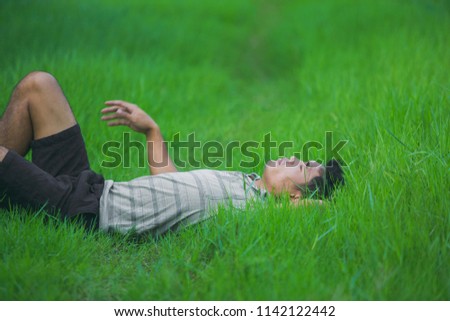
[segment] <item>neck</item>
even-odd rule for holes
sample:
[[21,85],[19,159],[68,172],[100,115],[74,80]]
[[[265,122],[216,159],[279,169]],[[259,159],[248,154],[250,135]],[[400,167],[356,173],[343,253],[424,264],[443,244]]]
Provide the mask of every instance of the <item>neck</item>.
[[267,190],[265,182],[264,177],[260,177],[262,178],[260,179],[256,181],[255,180],[255,185],[258,189],[263,190]]

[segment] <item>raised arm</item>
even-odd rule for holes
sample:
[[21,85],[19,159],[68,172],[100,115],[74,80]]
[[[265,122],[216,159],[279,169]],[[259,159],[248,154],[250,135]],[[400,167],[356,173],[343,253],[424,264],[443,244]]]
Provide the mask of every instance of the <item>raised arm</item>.
[[147,141],[148,161],[150,173],[154,175],[170,172],[176,172],[177,170],[169,156],[167,149],[164,143],[160,128],[152,118],[136,105],[125,101],[114,100],[105,102],[106,107],[101,111],[104,116],[100,117],[103,121],[107,121],[109,126],[126,126],[137,132],[144,134]]

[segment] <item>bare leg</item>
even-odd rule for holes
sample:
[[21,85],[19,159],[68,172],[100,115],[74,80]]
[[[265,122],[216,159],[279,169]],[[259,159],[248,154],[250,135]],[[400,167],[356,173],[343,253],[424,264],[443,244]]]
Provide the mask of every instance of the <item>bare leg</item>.
[[0,147],[0,162],[3,161],[3,160],[5,157],[8,151],[7,149],[1,146]]
[[60,132],[75,125],[76,121],[68,103],[59,85],[54,77],[48,73],[36,71],[29,74],[23,79],[19,83],[14,90],[9,103],[3,116],[0,120],[0,146],[16,151],[20,155],[25,156],[29,149],[31,141],[52,135]]

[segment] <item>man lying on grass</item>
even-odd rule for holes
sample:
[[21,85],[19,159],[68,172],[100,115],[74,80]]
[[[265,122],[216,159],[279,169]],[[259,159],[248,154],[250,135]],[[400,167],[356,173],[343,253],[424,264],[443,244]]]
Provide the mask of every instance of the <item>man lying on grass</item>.
[[[329,198],[336,186],[343,183],[343,172],[337,161],[330,161],[325,167],[314,161],[306,163],[293,158],[267,162],[261,179],[258,175],[232,171],[202,170],[178,172],[169,156],[157,123],[136,105],[122,101],[108,101],[102,111],[104,120],[111,126],[126,126],[146,136],[148,143],[149,164],[151,175],[138,178],[128,182],[115,182],[104,178],[91,170],[80,128],[59,85],[54,77],[44,72],[34,72],[27,75],[15,88],[0,123],[0,206],[5,208],[16,205],[58,213],[65,219],[81,218],[87,225],[106,230],[149,232],[156,235],[205,220],[221,205],[244,208],[247,201],[263,199],[268,192],[278,198],[284,193],[296,204],[303,205],[311,201],[305,197],[312,194],[321,199]],[[23,158],[32,149],[32,163]]]

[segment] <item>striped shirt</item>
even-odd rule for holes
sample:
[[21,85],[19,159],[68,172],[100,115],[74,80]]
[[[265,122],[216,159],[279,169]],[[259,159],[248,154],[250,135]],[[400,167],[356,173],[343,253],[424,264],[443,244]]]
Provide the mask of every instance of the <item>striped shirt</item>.
[[197,223],[211,217],[220,205],[236,208],[244,209],[249,199],[261,199],[265,196],[264,192],[259,190],[253,183],[260,178],[255,174],[248,175],[241,172],[209,170],[193,170],[195,171],[168,173],[137,178],[128,182],[116,182],[106,179],[103,193],[100,200],[100,228],[107,231],[112,230],[123,232],[133,230],[138,233],[149,232],[155,235],[162,234],[169,230],[176,230],[180,227]]

